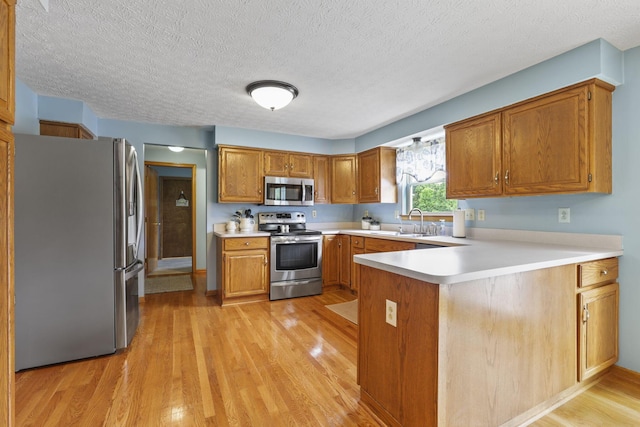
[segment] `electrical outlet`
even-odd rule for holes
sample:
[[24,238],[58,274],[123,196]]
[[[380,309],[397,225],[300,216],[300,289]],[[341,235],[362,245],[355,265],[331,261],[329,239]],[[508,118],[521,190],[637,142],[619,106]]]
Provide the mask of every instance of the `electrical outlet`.
[[465,220],[475,220],[475,210],[473,209],[465,209]]
[[570,223],[570,208],[559,208],[558,211],[558,222],[561,223]]
[[395,327],[397,327],[397,303],[393,301],[391,301],[387,299],[386,302],[386,310],[385,314],[386,318],[386,323],[387,323]]
[[317,217],[317,212],[316,210],[312,210],[312,217],[315,218]]
[[368,217],[369,215],[369,214],[368,210],[365,210],[364,213],[364,217]]
[[399,210],[395,210],[394,213],[394,218],[397,219],[400,217]]
[[478,221],[485,221],[485,210],[483,209],[479,209],[477,213],[478,214],[477,217]]

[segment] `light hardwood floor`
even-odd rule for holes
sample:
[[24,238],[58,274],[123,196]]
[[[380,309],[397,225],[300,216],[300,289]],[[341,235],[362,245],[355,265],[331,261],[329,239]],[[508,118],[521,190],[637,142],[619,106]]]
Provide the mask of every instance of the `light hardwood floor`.
[[[141,308],[141,324],[129,350],[120,354],[20,372],[16,376],[16,409],[18,426],[278,426],[286,425],[333,426],[375,426],[380,424],[359,402],[359,389],[356,383],[356,347],[357,327],[323,306],[355,298],[345,291],[328,292],[321,296],[271,302],[264,302],[219,308],[212,297],[205,297],[203,276],[197,276],[195,290],[149,295]],[[640,426],[640,378],[615,369],[598,384],[533,424],[539,427],[558,426]]]
[[379,425],[359,402],[359,390],[356,384],[356,343],[357,327],[323,306],[355,298],[345,291],[331,292],[321,296],[234,306],[219,308],[211,297],[205,297],[203,281],[198,279],[194,291],[187,291],[147,295],[141,309],[141,323],[129,349],[121,354],[26,371],[17,374],[16,383],[17,426],[270,426],[291,425],[340,426]]

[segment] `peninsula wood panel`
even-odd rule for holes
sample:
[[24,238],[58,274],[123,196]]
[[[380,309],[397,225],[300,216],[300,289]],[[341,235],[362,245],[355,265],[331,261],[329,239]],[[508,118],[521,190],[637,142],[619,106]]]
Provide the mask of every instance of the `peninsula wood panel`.
[[502,425],[576,384],[577,323],[575,313],[575,288],[577,269],[574,264],[443,286],[440,289],[440,326],[438,359],[440,363],[438,394],[440,425],[454,426],[467,424],[469,420],[475,420],[480,425]]
[[[376,409],[376,413],[392,426],[437,426],[437,381],[438,289],[438,285],[430,284],[361,265],[360,274],[359,313],[358,374],[361,387],[362,399]],[[386,300],[397,302],[397,328],[385,322]]]

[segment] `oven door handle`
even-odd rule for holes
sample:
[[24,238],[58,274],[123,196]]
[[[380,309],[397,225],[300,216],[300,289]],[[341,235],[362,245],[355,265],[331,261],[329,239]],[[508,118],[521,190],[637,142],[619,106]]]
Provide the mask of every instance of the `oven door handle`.
[[272,240],[272,244],[294,244],[304,242],[320,242],[322,241],[322,237],[321,235],[319,239],[316,235],[316,237],[304,237],[300,236],[302,237],[297,237],[296,240],[273,240],[273,237]]

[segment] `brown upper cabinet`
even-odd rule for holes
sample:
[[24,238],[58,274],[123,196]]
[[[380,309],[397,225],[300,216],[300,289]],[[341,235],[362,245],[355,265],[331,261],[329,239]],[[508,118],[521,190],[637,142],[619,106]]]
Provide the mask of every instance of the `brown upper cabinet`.
[[314,186],[315,187],[314,194],[314,203],[319,204],[327,204],[331,203],[331,156],[313,156]]
[[263,151],[258,149],[254,149],[224,146],[219,146],[219,154],[218,201],[222,203],[254,203],[259,204],[263,202]]
[[447,198],[462,198],[577,193],[584,192],[612,193],[611,164],[611,95],[615,87],[599,80],[593,79],[488,113],[446,126],[447,188]]
[[15,85],[14,87],[15,73],[15,4],[15,0],[2,0],[0,3],[0,16],[2,19],[0,22],[0,53],[2,66],[0,66],[0,121],[9,124],[13,124],[15,115]]
[[265,176],[291,177],[304,178],[313,178],[313,155],[302,153],[293,153],[282,151],[264,151],[264,172]]
[[42,120],[40,120],[40,135],[84,139],[95,139],[95,136],[81,124]]
[[397,203],[396,171],[396,149],[389,147],[379,147],[358,153],[358,201],[361,203]]
[[358,203],[357,186],[357,155],[338,155],[332,157],[331,199],[333,204],[354,204]]

